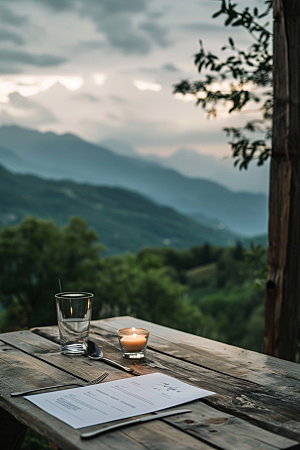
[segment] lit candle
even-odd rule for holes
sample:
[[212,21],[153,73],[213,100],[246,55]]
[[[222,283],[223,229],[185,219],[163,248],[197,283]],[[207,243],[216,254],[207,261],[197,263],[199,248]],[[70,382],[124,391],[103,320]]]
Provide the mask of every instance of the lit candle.
[[134,334],[133,335],[125,336],[121,338],[121,343],[124,349],[131,352],[134,352],[142,350],[145,346],[147,340],[145,336],[141,336]]
[[128,352],[139,352],[144,349],[147,343],[148,336],[149,334],[147,330],[141,329],[137,329],[133,327],[133,328],[124,329],[119,331],[120,342],[124,350]]

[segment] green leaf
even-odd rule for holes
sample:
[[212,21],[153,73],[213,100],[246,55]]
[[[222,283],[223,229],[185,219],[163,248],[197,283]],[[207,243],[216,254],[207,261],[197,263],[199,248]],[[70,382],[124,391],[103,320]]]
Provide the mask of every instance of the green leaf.
[[239,19],[233,23],[232,24],[233,27],[240,26],[240,25],[244,25],[244,21],[241,19]]
[[212,15],[212,18],[216,18],[217,17],[224,12],[221,10],[218,11]]

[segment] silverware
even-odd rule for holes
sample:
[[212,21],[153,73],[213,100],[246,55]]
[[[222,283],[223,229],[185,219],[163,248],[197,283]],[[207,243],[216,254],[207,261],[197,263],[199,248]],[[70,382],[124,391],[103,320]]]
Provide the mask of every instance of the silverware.
[[185,413],[192,412],[192,411],[188,409],[184,409],[182,410],[175,410],[151,415],[126,421],[113,425],[108,426],[98,430],[86,433],[81,434],[81,438],[84,439],[90,438],[108,431],[114,430],[122,427],[136,424],[140,423],[154,420],[173,415]]
[[13,397],[23,396],[28,394],[37,393],[46,390],[50,389],[54,389],[64,387],[78,386],[80,387],[92,385],[97,384],[104,380],[109,374],[105,371],[102,375],[95,379],[89,382],[85,383],[84,382],[80,383],[76,382],[77,383],[71,383],[53,386],[51,386],[35,389],[19,392],[14,392],[10,394]]
[[127,367],[124,366],[103,356],[103,353],[100,347],[94,342],[90,340],[87,340],[89,341],[83,343],[84,351],[87,357],[88,356],[90,359],[95,360],[100,360],[110,365],[120,369],[128,373],[133,372],[134,369]]

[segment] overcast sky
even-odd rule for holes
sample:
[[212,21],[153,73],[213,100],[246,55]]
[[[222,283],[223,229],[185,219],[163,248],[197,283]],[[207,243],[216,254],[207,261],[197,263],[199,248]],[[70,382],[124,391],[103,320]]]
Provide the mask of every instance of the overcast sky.
[[[229,155],[230,151],[221,127],[243,122],[251,116],[226,115],[223,111],[217,120],[208,120],[203,110],[194,106],[193,101],[184,101],[172,95],[172,84],[186,78],[193,80],[197,79],[197,72],[193,62],[193,55],[199,50],[199,38],[203,41],[205,49],[217,52],[227,41],[228,36],[232,36],[244,46],[251,42],[244,31],[224,28],[223,24],[224,18],[212,19],[212,14],[218,9],[220,2],[216,0],[1,0],[0,7],[0,124],[14,123],[42,130],[51,130],[59,133],[72,132],[86,139],[96,142],[111,138],[123,140],[142,153],[169,154],[182,147],[217,155]],[[255,2],[263,5],[263,0]]]

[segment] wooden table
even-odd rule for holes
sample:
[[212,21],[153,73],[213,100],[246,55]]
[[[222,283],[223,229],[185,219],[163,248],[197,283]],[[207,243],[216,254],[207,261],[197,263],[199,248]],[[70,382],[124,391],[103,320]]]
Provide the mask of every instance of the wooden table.
[[[187,449],[200,450],[225,449],[248,450],[300,449],[300,365],[220,343],[129,317],[120,317],[91,322],[91,338],[101,346],[105,356],[134,368],[133,374],[128,374],[99,361],[93,361],[83,357],[72,357],[61,355],[57,327],[43,327],[32,330],[0,334],[0,380],[1,386],[0,405],[7,420],[0,420],[0,449],[5,450],[16,449],[22,434],[22,423],[33,429],[53,443],[53,447],[68,450],[118,450],[122,449],[139,450],[143,449],[176,450]],[[110,372],[107,381],[157,372],[169,375],[198,387],[213,391],[217,394],[184,405],[192,410],[192,412],[107,433],[89,440],[80,440],[80,430],[75,430],[41,410],[22,397],[12,398],[9,392],[79,380],[91,380],[105,371]],[[117,329],[132,326],[147,328],[150,332],[147,356],[144,360],[132,362],[121,357],[116,334]],[[17,418],[12,434],[8,425],[9,419]],[[13,437],[15,444],[8,445],[8,437]]]

